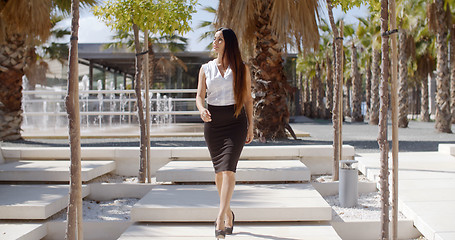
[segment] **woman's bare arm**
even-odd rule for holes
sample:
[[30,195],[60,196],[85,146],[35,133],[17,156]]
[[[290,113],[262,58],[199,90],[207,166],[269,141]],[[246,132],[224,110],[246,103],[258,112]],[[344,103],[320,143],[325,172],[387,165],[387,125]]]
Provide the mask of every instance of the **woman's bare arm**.
[[200,113],[200,115],[201,119],[205,122],[210,122],[211,120],[211,115],[208,109],[205,108],[205,104],[206,86],[206,77],[202,67],[201,66],[198,78],[198,83],[196,99],[196,105]]
[[245,77],[246,83],[246,95],[244,105],[247,116],[248,122],[248,131],[246,141],[247,145],[248,144],[253,141],[254,135],[254,129],[253,108],[253,100],[251,94],[251,79],[250,68],[246,65],[245,64],[246,70],[246,79]]

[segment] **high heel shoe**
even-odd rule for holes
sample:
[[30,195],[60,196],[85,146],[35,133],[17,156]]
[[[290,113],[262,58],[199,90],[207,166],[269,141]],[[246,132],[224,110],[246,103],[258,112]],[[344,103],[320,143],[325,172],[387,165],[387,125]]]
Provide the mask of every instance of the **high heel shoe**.
[[227,235],[231,235],[233,232],[234,226],[235,216],[233,211],[231,209],[232,216],[233,216],[232,221],[232,225],[231,227],[227,227],[226,226],[225,231]]
[[215,220],[215,236],[217,240],[220,239],[225,239],[226,233],[226,231],[224,230],[220,230],[222,229],[218,230],[216,229],[217,225]]

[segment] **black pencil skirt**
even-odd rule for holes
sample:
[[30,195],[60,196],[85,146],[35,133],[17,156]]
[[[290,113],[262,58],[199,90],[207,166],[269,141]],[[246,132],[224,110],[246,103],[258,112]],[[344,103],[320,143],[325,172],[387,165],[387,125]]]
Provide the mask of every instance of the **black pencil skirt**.
[[222,106],[218,106],[208,105],[208,109],[211,114],[212,121],[204,123],[204,137],[210,153],[215,172],[216,173],[224,171],[229,171],[236,172],[237,164],[246,140],[247,132],[247,119],[244,108],[237,118],[234,116],[235,110],[234,105]]

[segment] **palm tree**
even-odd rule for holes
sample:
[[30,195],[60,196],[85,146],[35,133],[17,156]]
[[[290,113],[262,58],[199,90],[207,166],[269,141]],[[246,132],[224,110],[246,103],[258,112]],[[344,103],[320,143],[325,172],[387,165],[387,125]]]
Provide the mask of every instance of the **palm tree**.
[[326,114],[325,116],[326,110],[325,105],[323,100],[324,100],[325,95],[324,86],[322,79],[323,78],[322,75],[323,75],[322,71],[323,67],[320,66],[324,64],[325,63],[318,63],[316,67],[316,77],[318,82],[317,95],[317,111],[318,117],[323,119],[326,118]]
[[455,124],[455,61],[452,59],[455,59],[455,23],[450,26],[450,60],[451,58],[450,66],[450,70],[451,88],[450,86],[451,92],[451,101],[450,99],[451,105],[451,111],[452,115],[451,116],[452,120],[452,124]]
[[[410,33],[413,37],[415,56],[411,60],[413,61],[411,65],[414,66],[415,76],[420,87],[421,95],[421,102],[420,117],[421,121],[428,122],[430,121],[429,103],[429,93],[428,80],[432,75],[436,65],[435,57],[436,47],[435,39],[430,32],[427,21],[421,21],[421,16],[425,16],[427,13],[427,0],[410,0],[401,5],[402,18],[407,21],[406,28],[412,29]],[[403,13],[411,10],[412,8],[413,14]]]
[[379,50],[375,49],[373,49],[372,65],[373,69],[372,70],[371,91],[371,98],[370,113],[369,124],[374,125],[378,125],[379,121],[379,107],[380,103],[379,98],[379,91],[380,69],[380,58],[381,54]]
[[[420,117],[421,121],[428,122],[430,121],[429,102],[429,94],[428,79],[432,74],[435,68],[436,62],[430,51],[426,50],[423,54],[417,56],[417,76],[420,80],[421,94],[421,104]],[[419,44],[416,46],[423,45],[425,44]]]
[[428,28],[425,21],[421,21],[423,15],[425,16],[427,0],[409,0],[401,2],[397,7],[399,14],[399,49],[398,78],[400,83],[399,92],[399,117],[398,127],[407,127],[408,123],[407,115],[409,111],[408,106],[408,85],[413,84],[412,79],[420,80],[422,92],[422,96],[421,115],[429,122],[428,101],[428,83],[427,79],[428,71],[423,69],[427,58],[422,56],[433,51],[432,42],[428,34]]
[[325,55],[326,77],[326,98],[325,115],[324,113],[325,118],[331,118],[332,111],[333,107],[333,90],[334,92],[333,83],[334,74],[333,67],[332,58],[335,51],[335,47],[332,43],[333,34],[330,29],[329,24],[325,19],[320,19],[319,29],[323,34],[321,35],[322,41],[322,45],[321,43],[319,51],[323,52],[323,55]]
[[[51,14],[53,10],[63,11],[68,13],[71,8],[71,0],[16,0],[14,1],[3,1],[0,5],[0,82],[3,82],[0,86],[0,125],[0,140],[15,140],[21,138],[22,111],[21,106],[22,92],[22,79],[27,56],[27,48],[34,46],[36,42],[43,42],[50,36],[51,22]],[[94,0],[85,0],[80,2],[84,6],[92,6],[98,1]]]
[[319,79],[317,72],[313,77],[312,75],[311,81],[310,92],[311,92],[310,96],[311,108],[311,117],[314,118],[319,118],[318,105],[318,91],[320,83],[320,77]]
[[368,59],[365,63],[366,66],[365,71],[365,101],[366,109],[364,118],[367,120],[369,120],[370,113],[371,99],[371,81],[372,77],[371,68],[371,56],[368,56],[367,59]]
[[[352,106],[351,101],[353,98],[353,91],[350,89],[353,85],[353,81],[352,70],[353,70],[352,65],[354,63],[346,61],[352,55],[352,51],[347,47],[343,51],[343,67],[342,65],[344,75],[346,90],[345,98],[344,105],[345,103],[344,110],[344,116],[352,117]],[[354,42],[353,35],[354,37],[355,31],[352,24],[345,24],[343,27],[344,38],[350,39],[348,41]],[[337,25],[338,27],[343,19],[338,19]],[[357,62],[353,65],[358,66]],[[351,68],[347,67],[350,63]],[[354,71],[358,72],[358,68]],[[361,112],[360,108],[358,111]],[[357,97],[360,98],[360,96]]]
[[362,84],[357,61],[357,49],[354,43],[354,41],[352,41],[351,46],[351,77],[353,84],[353,92],[354,92],[352,100],[353,104],[353,109],[351,117],[353,122],[362,122],[363,120],[363,116],[361,112],[362,88]]
[[398,36],[399,40],[399,54],[398,71],[399,91],[398,98],[399,104],[398,123],[398,127],[402,128],[406,128],[409,122],[407,117],[408,113],[408,68],[409,48],[407,43],[409,38],[406,32],[407,31],[400,27]]
[[[324,81],[322,80],[324,77],[323,69],[326,64],[326,56],[328,52],[325,46],[328,44],[329,39],[323,36],[323,43],[319,45],[319,49],[315,52],[307,53],[305,56],[301,55],[297,58],[297,70],[308,79],[311,79],[311,86],[306,87],[309,94],[309,99],[308,104],[310,110],[308,116],[314,118],[327,118],[327,111],[326,104],[324,104],[324,99],[328,90],[325,90],[324,85]],[[329,89],[331,87],[325,86]],[[331,102],[329,99],[327,102]]]
[[[68,61],[69,48],[67,43],[59,43],[53,42],[48,45],[46,44],[39,43],[40,47],[28,47],[27,54],[26,67],[24,67],[24,71],[27,78],[28,86],[22,86],[28,90],[34,90],[36,84],[46,85],[46,73],[48,70],[48,64],[43,59],[45,58],[53,60],[57,60],[61,65]],[[54,15],[54,13],[51,17],[51,36],[56,39],[61,39],[65,37],[70,35],[70,31],[66,29],[55,27],[58,23],[65,19],[64,14]],[[41,52],[44,54],[41,55],[37,52]]]
[[[172,76],[177,66],[180,66],[185,72],[188,69],[185,63],[173,53],[182,52],[186,50],[188,39],[184,37],[174,34],[170,35],[148,37],[148,52],[150,64],[149,65],[149,86],[152,88],[158,88],[158,86],[154,85],[154,78],[155,74]],[[130,31],[117,30],[112,38],[114,41],[105,45],[106,48],[119,48],[126,47],[132,50],[135,50],[134,34]],[[164,57],[158,58],[160,59],[155,58],[155,52],[165,52],[170,54],[170,58],[168,59]]]
[[331,112],[333,108],[333,69],[332,60],[328,51],[326,55],[326,66],[327,70],[326,75],[326,115],[325,113],[326,118],[331,118]]
[[[212,40],[214,38],[215,30],[216,30],[213,22],[211,21],[203,21],[195,28],[199,29],[203,29],[202,28],[208,29],[207,31],[202,34],[199,38],[199,41],[201,41],[205,39],[209,39]],[[207,12],[215,15],[216,13],[216,9],[213,9],[215,8],[208,6],[206,6],[202,9]],[[211,42],[206,46],[206,50],[211,50],[212,48],[212,41],[209,41]]]
[[318,73],[319,61],[318,54],[312,52],[304,56],[300,55],[297,60],[296,69],[305,77],[304,88],[304,115],[311,118],[319,118],[318,105],[318,98],[320,82],[320,73]]
[[256,134],[261,140],[286,138],[285,127],[289,121],[289,113],[286,98],[287,93],[291,90],[286,80],[283,69],[283,54],[288,44],[294,44],[299,51],[317,49],[319,37],[316,19],[318,15],[318,0],[301,1],[283,0],[232,0],[230,1],[220,1],[217,13],[216,25],[230,27],[236,32],[242,45],[249,54],[253,81],[255,125],[257,129]]
[[345,100],[343,101],[344,105],[344,116],[347,117],[351,117],[351,111],[352,113],[351,104],[351,98],[352,100],[351,93],[352,80],[351,76],[349,76],[351,72],[350,70],[344,72],[347,76],[345,79],[345,87],[347,87],[343,90],[346,90],[344,94],[344,96]]
[[304,116],[311,117],[312,117],[311,100],[311,93],[310,88],[311,90],[310,83],[310,79],[307,75],[307,77],[305,77],[304,86],[304,106],[303,104],[304,112]]
[[362,47],[363,54],[360,55],[361,62],[363,74],[366,76],[365,85],[365,94],[367,109],[365,117],[369,119],[370,124],[376,125],[378,124],[379,108],[379,93],[378,89],[379,83],[379,71],[380,53],[378,49],[380,48],[380,30],[377,14],[371,14],[367,19],[358,17],[359,23],[356,33]]
[[434,0],[434,2],[430,5],[428,13],[429,13],[430,27],[432,29],[436,32],[437,54],[437,73],[436,78],[437,86],[436,103],[435,128],[440,132],[451,133],[451,124],[450,99],[450,79],[447,54],[448,54],[447,40],[448,32],[448,22],[450,11],[451,10],[445,11],[445,0]]

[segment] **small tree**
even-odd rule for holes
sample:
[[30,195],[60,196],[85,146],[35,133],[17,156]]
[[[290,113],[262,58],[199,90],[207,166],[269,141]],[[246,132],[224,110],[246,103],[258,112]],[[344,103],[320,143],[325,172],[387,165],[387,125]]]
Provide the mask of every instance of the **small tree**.
[[[141,85],[142,55],[148,52],[141,53],[139,37],[139,30],[147,31],[151,34],[163,35],[182,34],[191,30],[189,23],[192,18],[191,14],[195,12],[195,5],[198,0],[160,0],[152,1],[130,0],[109,0],[102,6],[96,6],[93,10],[94,15],[98,17],[114,30],[128,32],[134,29],[136,56],[136,71],[135,78],[136,86],[135,86],[139,116],[141,137],[140,144],[140,158],[139,181],[145,182],[146,171],[147,167],[147,159],[149,156],[146,149],[147,143],[151,141],[147,136],[145,124],[144,113],[142,101]],[[149,49],[148,45],[145,49]]]
[[78,91],[78,42],[79,16],[79,0],[72,0],[72,9],[71,13],[72,17],[69,56],[68,87],[68,91],[65,101],[68,115],[69,127],[69,135],[71,155],[70,177],[70,188],[69,203],[67,213],[67,226],[66,239],[70,240],[79,239],[83,239],[83,235],[82,226],[83,222],[82,213],[82,195],[81,166],[80,126],[79,98]]

